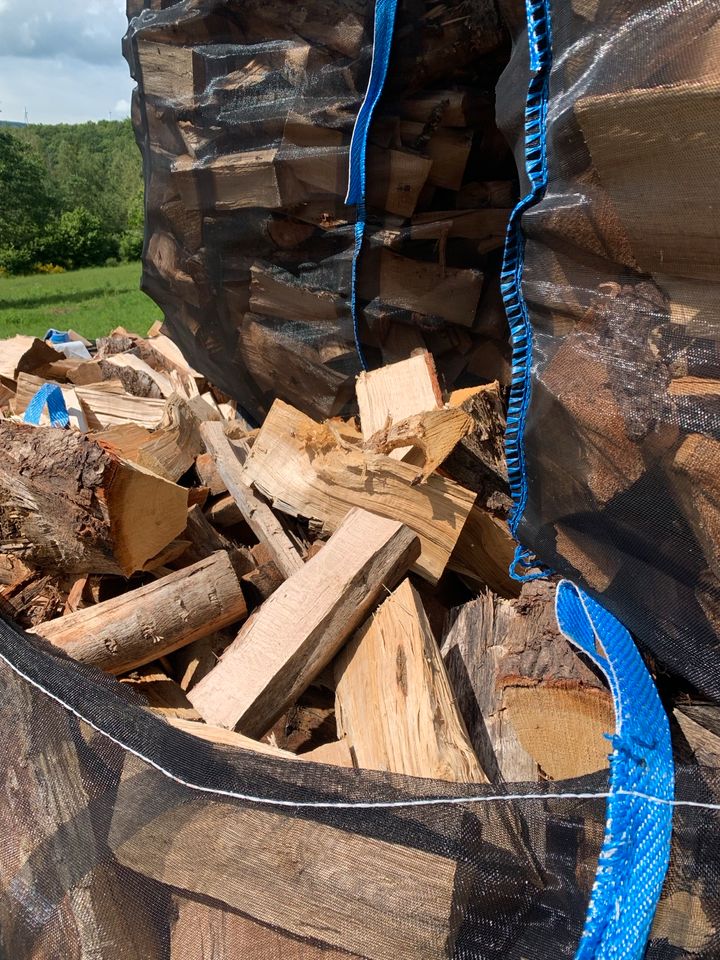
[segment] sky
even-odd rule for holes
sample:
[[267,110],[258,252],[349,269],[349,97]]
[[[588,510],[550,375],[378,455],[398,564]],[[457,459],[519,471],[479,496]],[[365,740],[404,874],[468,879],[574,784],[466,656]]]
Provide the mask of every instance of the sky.
[[0,121],[24,121],[26,112],[30,123],[70,123],[104,119],[120,119],[129,116],[131,92],[134,84],[129,75],[129,69],[121,54],[121,41],[127,27],[124,0],[0,0]]

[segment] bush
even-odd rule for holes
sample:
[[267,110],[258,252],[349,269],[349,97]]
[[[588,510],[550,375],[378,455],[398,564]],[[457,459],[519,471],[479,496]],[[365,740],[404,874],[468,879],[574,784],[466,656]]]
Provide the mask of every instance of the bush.
[[65,269],[59,265],[51,263],[35,263],[33,269],[34,272],[40,274],[60,274],[65,272]]
[[136,229],[126,231],[121,237],[119,243],[119,256],[124,261],[135,261],[140,260],[142,255],[144,242],[143,232]]
[[117,242],[106,234],[99,218],[83,207],[62,213],[58,219],[48,225],[38,244],[39,260],[58,264],[67,269],[101,265],[110,257],[117,253]]
[[0,247],[0,267],[7,275],[15,275],[30,272],[36,260],[36,253],[33,245],[27,244],[28,245],[17,246],[9,245],[4,247]]

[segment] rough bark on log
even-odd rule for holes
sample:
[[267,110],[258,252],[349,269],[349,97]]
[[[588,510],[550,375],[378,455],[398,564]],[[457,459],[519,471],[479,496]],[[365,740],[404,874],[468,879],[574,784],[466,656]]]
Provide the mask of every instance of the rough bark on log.
[[150,662],[200,638],[242,620],[247,612],[238,576],[227,553],[217,553],[207,559],[138,589],[38,627],[35,631],[75,659],[115,674],[121,674]]
[[[115,456],[111,450],[83,436],[50,428],[36,428],[6,421],[0,423],[0,542],[2,549],[38,565],[75,573],[121,573],[127,576],[140,569],[185,529],[187,491]],[[57,504],[62,496],[62,510]]]
[[525,585],[519,600],[501,600],[488,593],[459,609],[443,643],[442,654],[463,715],[483,768],[497,781],[556,780],[579,776],[607,767],[610,748],[603,734],[614,731],[613,699],[605,686],[582,661],[557,629],[554,610],[554,585],[540,581]]

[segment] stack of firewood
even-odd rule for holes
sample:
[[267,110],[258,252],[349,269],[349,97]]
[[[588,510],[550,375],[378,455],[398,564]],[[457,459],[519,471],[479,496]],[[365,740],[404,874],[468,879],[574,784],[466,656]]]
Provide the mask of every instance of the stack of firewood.
[[[504,519],[509,501],[503,452],[504,410],[500,384],[444,392],[428,351],[356,379],[359,418],[316,420],[278,400],[259,429],[251,428],[222,394],[191,368],[159,329],[144,338],[120,329],[91,346],[92,360],[66,359],[42,341],[20,336],[0,344],[0,605],[4,615],[74,659],[112,675],[136,702],[163,722],[225,750],[239,748],[294,763],[318,763],[471,784],[565,780],[605,768],[614,721],[611,696],[603,681],[556,630],[552,582],[517,585],[506,573],[514,549]],[[297,862],[353,841],[352,834],[296,820],[288,835],[276,811],[250,810],[242,830],[231,831],[239,863],[251,863],[228,891],[224,875],[176,864],[170,877],[164,855],[178,827],[171,809],[129,839],[119,826],[112,847],[125,867],[176,887],[171,957],[200,956],[196,940],[226,927],[215,901],[228,898],[245,915],[276,924],[262,905],[297,900],[301,922],[283,915],[281,928],[366,954],[357,919],[337,933],[316,926],[328,905],[283,844],[309,845]],[[675,690],[669,697],[678,759],[712,768],[720,763],[719,710]],[[60,386],[72,421],[68,429],[22,422],[29,400],[48,381]],[[430,949],[410,940],[400,952],[379,913],[368,919],[379,940],[369,957],[438,956],[446,931],[440,919]],[[286,936],[233,913],[224,936],[236,947],[251,935],[285,942]],[[671,899],[662,904],[656,925],[677,944],[686,943],[687,925]],[[402,897],[433,858],[416,850],[407,864],[403,847]],[[202,814],[202,837],[215,837],[215,804]],[[123,775],[130,780],[144,765],[128,754]],[[268,897],[260,870],[268,870],[278,888]],[[438,873],[437,890],[454,883]]]
[[[557,634],[550,584],[520,589],[507,573],[514,548],[504,520],[509,502],[502,444],[505,417],[499,383],[444,393],[427,350],[356,380],[359,417],[318,422],[283,401],[276,401],[260,429],[252,429],[223,395],[196,373],[158,329],[146,339],[119,329],[97,343],[91,360],[66,359],[40,340],[22,336],[0,344],[3,417],[0,421],[0,597],[4,614],[78,660],[115,675],[166,720],[200,737],[284,756],[463,782],[567,778],[604,767],[608,749],[602,734],[614,727],[609,691]],[[59,384],[71,417],[69,429],[22,422],[29,400],[46,381]]]
[[[370,67],[373,5],[355,0],[221,4],[201,1],[176,5],[163,14],[136,16],[148,4],[130,3],[131,29],[127,51],[138,85],[133,122],[146,159],[148,238],[143,286],[163,309],[173,336],[198,368],[260,420],[278,396],[312,416],[323,418],[349,412],[358,361],[349,306],[356,209],[346,205],[350,139]],[[499,290],[500,260],[509,214],[518,194],[514,159],[494,120],[494,86],[507,58],[508,42],[492,1],[462,0],[448,4],[423,0],[401,5],[388,88],[371,128],[367,167],[369,226],[358,278],[361,345],[372,367],[406,358],[416,349],[429,349],[447,385],[462,387],[494,378],[507,385],[510,375],[507,327]]]

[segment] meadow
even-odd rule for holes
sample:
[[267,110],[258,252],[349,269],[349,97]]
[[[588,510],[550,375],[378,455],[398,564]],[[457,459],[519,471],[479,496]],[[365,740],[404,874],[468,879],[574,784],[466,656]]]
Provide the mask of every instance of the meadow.
[[141,267],[138,261],[117,266],[90,268],[56,274],[42,274],[14,277],[0,277],[0,339],[24,333],[42,337],[49,328],[72,329],[90,339],[106,335],[117,326],[122,326],[131,331],[144,334],[155,320],[162,319],[161,311],[139,288]]

